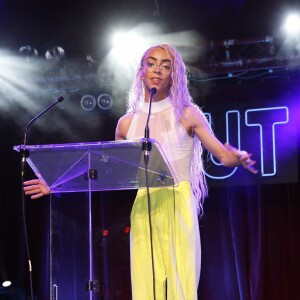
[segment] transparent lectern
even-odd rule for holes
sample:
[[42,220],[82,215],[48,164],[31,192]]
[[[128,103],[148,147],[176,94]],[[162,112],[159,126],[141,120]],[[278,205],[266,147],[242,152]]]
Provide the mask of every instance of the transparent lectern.
[[[105,256],[110,254],[103,251],[103,245],[97,241],[98,229],[96,224],[101,216],[95,215],[96,205],[92,199],[93,192],[144,188],[147,186],[144,159],[144,153],[142,149],[143,139],[136,141],[121,141],[43,145],[25,146],[30,153],[27,162],[40,180],[44,182],[50,187],[51,195],[49,203],[50,220],[50,267],[50,300],[75,299],[85,300],[106,299],[103,295],[103,290],[108,283],[103,281],[103,272],[109,272]],[[148,166],[148,186],[153,187],[164,187],[177,185],[177,181],[165,155],[157,141],[148,138],[152,145]],[[13,150],[20,151],[22,146],[15,146]],[[100,251],[104,256],[99,257]]]

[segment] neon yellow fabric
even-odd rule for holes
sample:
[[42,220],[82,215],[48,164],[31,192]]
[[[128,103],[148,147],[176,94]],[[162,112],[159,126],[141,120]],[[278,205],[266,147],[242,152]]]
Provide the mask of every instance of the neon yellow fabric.
[[[151,218],[152,226],[155,276],[156,300],[168,299],[177,300],[196,300],[200,273],[201,254],[197,210],[190,198],[191,198],[191,190],[189,182],[181,182],[178,187],[158,188],[150,188],[151,206]],[[152,269],[150,241],[148,212],[147,195],[146,189],[139,190],[134,203],[131,214],[131,266],[132,292],[133,300],[153,300]],[[166,296],[166,277],[167,279],[167,299]]]

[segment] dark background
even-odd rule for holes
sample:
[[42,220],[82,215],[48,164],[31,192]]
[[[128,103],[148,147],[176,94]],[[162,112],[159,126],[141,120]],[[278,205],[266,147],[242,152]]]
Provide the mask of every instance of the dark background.
[[[271,76],[261,75],[267,73],[263,69],[248,73],[249,77],[228,78],[226,73],[207,77],[211,80],[200,82],[191,79],[190,85],[197,104],[209,111],[227,104],[233,108],[252,107],[258,103],[264,107],[278,102],[292,108],[293,124],[280,135],[291,136],[297,146],[290,150],[288,138],[281,140],[279,157],[281,170],[286,175],[285,162],[295,164],[292,179],[265,182],[257,179],[250,186],[251,176],[246,184],[239,184],[239,178],[232,183],[226,182],[218,187],[211,181],[209,197],[205,203],[205,214],[200,221],[202,240],[202,270],[199,291],[199,299],[218,300],[237,300],[241,299],[264,300],[300,299],[299,278],[299,265],[300,195],[298,179],[299,173],[299,94],[300,78],[297,67],[276,69]],[[61,45],[65,50],[64,66],[79,64],[89,52],[100,63],[110,50],[109,38],[113,29],[118,27],[129,29],[142,22],[153,22],[160,25],[166,33],[175,33],[187,30],[197,31],[206,43],[228,39],[258,39],[270,35],[275,37],[279,35],[279,27],[287,10],[299,6],[298,1],[257,1],[244,0],[220,1],[180,0],[146,1],[28,1],[0,0],[0,48],[17,54],[21,46],[30,45],[38,50],[40,61],[49,45]],[[74,82],[60,80],[54,83],[37,84],[38,89],[33,91],[25,79],[25,85],[15,84],[20,93],[0,93],[1,106],[0,133],[1,180],[0,197],[0,265],[2,276],[7,273],[16,287],[22,290],[18,296],[8,296],[8,291],[0,289],[0,299],[23,299],[22,292],[29,296],[29,283],[22,221],[20,156],[11,149],[15,145],[21,144],[24,130],[28,121],[62,93],[66,98],[64,103],[35,123],[30,130],[29,144],[41,144],[113,140],[115,127],[118,119],[125,111],[126,89],[117,89],[113,81],[109,89],[89,80],[87,86],[80,80]],[[101,222],[100,230],[107,229],[115,233],[107,245],[109,253],[118,258],[118,264],[110,263],[110,276],[106,277],[107,286],[105,299],[130,299],[129,258],[129,241],[122,228],[129,226],[129,215],[134,195],[133,191],[98,193],[100,211],[105,214],[105,222]],[[27,199],[26,204],[30,248],[33,266],[34,291],[38,299],[48,299],[48,255],[47,251],[48,199],[33,201]],[[78,100],[85,93],[96,93],[100,90],[114,92],[116,105],[109,111],[86,113],[79,109]],[[216,134],[224,142],[223,128],[217,125],[220,116],[216,115]],[[4,64],[1,60],[0,79],[5,80],[9,72],[3,72]],[[254,152],[254,157],[258,157],[256,145],[246,144],[248,150]],[[68,74],[77,74],[77,69],[68,68]],[[53,68],[51,77],[56,78],[58,69]],[[69,92],[74,85],[78,84],[78,91]],[[32,172],[28,169],[27,178],[33,178]],[[120,272],[120,260],[124,273]],[[24,76],[19,72],[15,78]]]

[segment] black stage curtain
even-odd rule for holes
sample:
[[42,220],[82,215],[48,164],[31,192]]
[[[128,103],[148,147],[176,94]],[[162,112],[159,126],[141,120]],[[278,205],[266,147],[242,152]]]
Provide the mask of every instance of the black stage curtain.
[[202,242],[202,270],[199,291],[199,299],[206,300],[251,300],[289,300],[300,299],[300,261],[299,257],[300,249],[300,241],[299,237],[300,227],[300,202],[299,183],[294,184],[282,184],[265,186],[231,187],[211,190],[209,198],[205,204],[205,214],[200,223]]

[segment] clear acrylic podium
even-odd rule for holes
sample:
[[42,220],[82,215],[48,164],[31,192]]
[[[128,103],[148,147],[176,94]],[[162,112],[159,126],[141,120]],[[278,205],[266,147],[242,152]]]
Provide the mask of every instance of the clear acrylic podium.
[[[49,273],[50,281],[50,300],[78,299],[83,300],[87,299],[91,300],[106,299],[102,292],[105,285],[103,272],[110,272],[105,257],[110,253],[104,253],[103,244],[98,242],[99,228],[98,224],[101,217],[96,209],[97,205],[93,199],[94,191],[108,191],[145,188],[147,185],[143,151],[142,146],[143,139],[136,141],[121,141],[43,145],[25,146],[30,154],[26,161],[35,173],[37,177],[50,187],[51,195],[49,203],[50,241],[49,253],[50,259]],[[148,166],[148,187],[164,187],[177,185],[177,181],[165,155],[157,141],[149,139],[152,145]],[[15,146],[13,150],[20,151],[22,146]],[[101,258],[99,253],[103,254]]]

